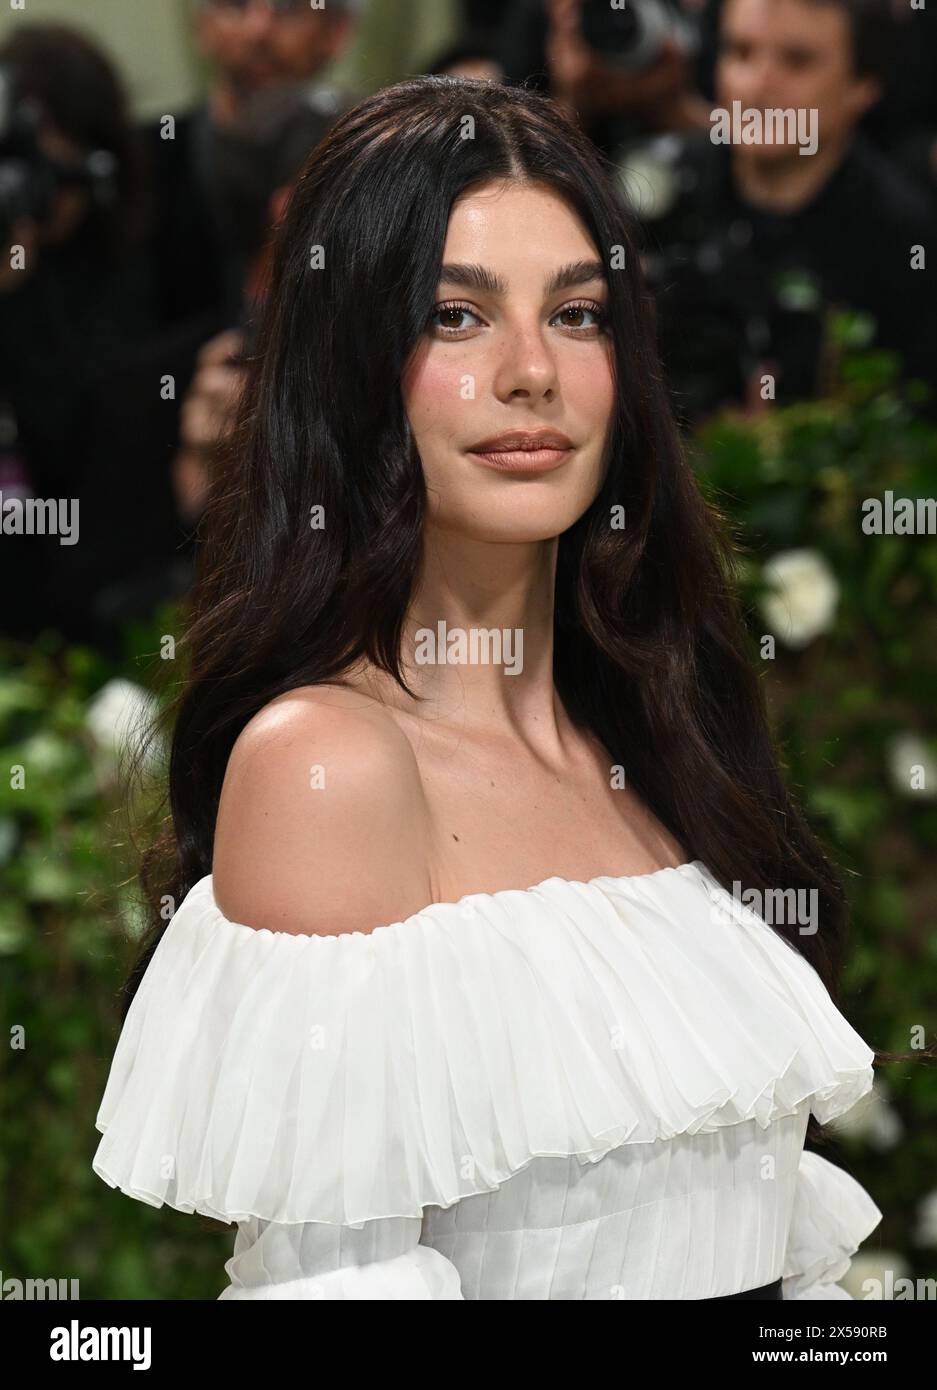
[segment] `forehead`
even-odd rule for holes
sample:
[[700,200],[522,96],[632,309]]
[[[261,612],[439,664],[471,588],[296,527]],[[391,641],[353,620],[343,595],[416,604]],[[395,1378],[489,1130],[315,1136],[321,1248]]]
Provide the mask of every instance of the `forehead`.
[[550,248],[580,255],[597,253],[594,242],[578,214],[557,191],[544,184],[497,180],[466,191],[454,202],[449,218],[444,254],[447,259],[472,252],[508,260],[524,259]]
[[849,39],[849,22],[844,7],[832,0],[753,0],[725,0],[720,17],[720,33],[768,43],[784,43],[802,47],[817,48],[847,43]]

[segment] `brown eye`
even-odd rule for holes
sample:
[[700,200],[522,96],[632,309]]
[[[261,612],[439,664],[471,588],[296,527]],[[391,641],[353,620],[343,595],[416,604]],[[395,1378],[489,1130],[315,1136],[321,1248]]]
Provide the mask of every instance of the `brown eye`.
[[451,336],[464,331],[474,325],[465,322],[466,317],[477,319],[477,315],[468,305],[452,303],[437,305],[430,316],[429,327],[438,329],[442,336]]
[[[559,311],[555,318],[566,320],[559,325],[568,329],[581,336],[603,330],[607,322],[607,313],[602,306],[594,302],[570,304]],[[592,322],[582,321],[589,316],[593,317]]]

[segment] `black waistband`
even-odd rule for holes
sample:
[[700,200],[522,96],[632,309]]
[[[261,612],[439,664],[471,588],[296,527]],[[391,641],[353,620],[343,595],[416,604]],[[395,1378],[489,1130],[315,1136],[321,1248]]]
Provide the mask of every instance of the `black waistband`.
[[729,1295],[718,1296],[700,1301],[722,1301],[735,1299],[782,1300],[782,1281],[780,1277],[772,1283],[752,1289]]

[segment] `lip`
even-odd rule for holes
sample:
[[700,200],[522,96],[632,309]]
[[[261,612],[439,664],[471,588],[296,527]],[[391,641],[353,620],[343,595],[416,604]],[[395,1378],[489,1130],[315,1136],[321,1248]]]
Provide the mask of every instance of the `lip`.
[[534,451],[543,449],[568,450],[573,447],[572,441],[563,433],[548,429],[504,432],[496,436],[488,437],[468,448],[468,452],[481,453]]
[[558,431],[545,429],[537,431],[511,431],[485,439],[470,447],[466,452],[490,466],[504,470],[528,472],[548,471],[562,465],[568,458],[575,447],[566,435]]

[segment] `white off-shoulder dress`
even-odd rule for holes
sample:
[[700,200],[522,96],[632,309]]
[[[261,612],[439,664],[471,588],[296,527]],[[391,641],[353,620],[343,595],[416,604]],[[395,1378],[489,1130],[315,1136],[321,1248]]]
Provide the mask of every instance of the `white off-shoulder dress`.
[[96,1123],[102,1134],[92,1165],[103,1181],[146,1203],[202,1213],[239,1226],[221,1299],[697,1300],[759,1288],[781,1278],[784,1299],[849,1298],[838,1282],[882,1212],[849,1173],[803,1146],[810,1110],[824,1123],[848,1110],[873,1085],[872,1051],[838,1011],[813,967],[755,913],[739,905],[699,860],[643,875],[574,881],[553,877],[531,888],[471,894],[365,933],[294,936],[231,922],[216,907],[210,874],[196,883],[175,912],[138,988],[117,1043]]

